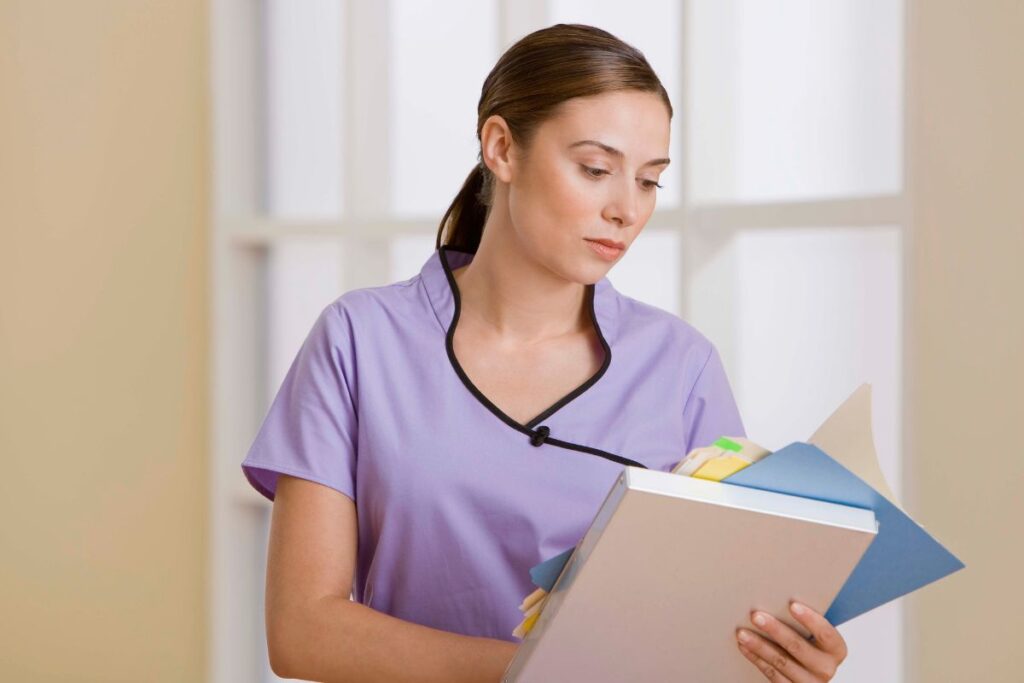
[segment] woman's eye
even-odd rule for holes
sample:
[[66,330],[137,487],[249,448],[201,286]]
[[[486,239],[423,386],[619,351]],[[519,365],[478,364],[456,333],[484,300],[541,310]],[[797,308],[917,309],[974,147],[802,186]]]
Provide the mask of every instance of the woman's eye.
[[[587,175],[593,178],[598,178],[605,174],[609,174],[610,172],[604,169],[603,169],[581,165]],[[649,191],[654,189],[655,187],[660,188],[664,187],[655,181],[649,180],[644,180],[643,183],[645,189]]]

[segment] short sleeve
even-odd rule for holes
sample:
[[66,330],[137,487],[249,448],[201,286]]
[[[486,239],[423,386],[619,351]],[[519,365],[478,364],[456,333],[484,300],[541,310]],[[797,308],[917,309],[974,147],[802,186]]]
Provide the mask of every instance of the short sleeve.
[[278,476],[282,473],[324,484],[355,500],[357,413],[350,382],[352,353],[347,319],[336,309],[336,301],[321,312],[296,355],[241,466],[244,474],[251,485],[270,500],[274,500]]
[[719,354],[713,344],[687,400],[683,412],[687,441],[686,454],[695,448],[709,446],[721,436],[733,436],[746,437],[744,426]]

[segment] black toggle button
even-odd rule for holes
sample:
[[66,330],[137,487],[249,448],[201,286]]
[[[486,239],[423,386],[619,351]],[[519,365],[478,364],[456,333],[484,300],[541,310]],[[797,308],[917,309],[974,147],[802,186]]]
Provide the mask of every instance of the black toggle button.
[[538,427],[535,433],[531,437],[530,441],[533,446],[540,446],[546,439],[550,433],[550,428],[543,424],[542,426]]

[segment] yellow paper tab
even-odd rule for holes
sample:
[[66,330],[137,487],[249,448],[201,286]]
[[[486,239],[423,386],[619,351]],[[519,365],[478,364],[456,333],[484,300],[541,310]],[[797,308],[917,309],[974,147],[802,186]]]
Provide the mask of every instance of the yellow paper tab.
[[512,636],[522,639],[528,634],[533,627],[539,616],[540,612],[538,611],[525,619],[513,630]]
[[710,460],[704,464],[695,472],[691,476],[695,478],[699,478],[712,481],[720,481],[750,465],[750,462],[742,458],[735,456],[722,456],[714,459]]

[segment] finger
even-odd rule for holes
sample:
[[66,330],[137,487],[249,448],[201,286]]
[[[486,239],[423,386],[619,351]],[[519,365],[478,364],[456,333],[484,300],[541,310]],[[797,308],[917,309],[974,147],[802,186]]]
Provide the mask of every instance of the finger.
[[790,605],[790,610],[794,617],[812,633],[816,646],[822,650],[835,656],[838,664],[846,659],[848,652],[846,642],[841,634],[824,616],[799,602],[793,601]]
[[743,656],[753,663],[767,679],[781,683],[788,682],[792,683],[792,679],[779,672],[774,666],[754,652],[746,647],[741,643],[737,643],[739,649]]
[[794,683],[818,683],[811,673],[790,657],[779,647],[768,639],[756,633],[746,629],[738,629],[737,636],[739,640],[738,644],[748,650],[760,660],[761,664],[751,658],[765,676],[772,680],[790,681]]
[[791,627],[785,623],[771,615],[763,612],[754,612],[751,617],[751,621],[766,633],[769,639],[781,647],[804,668],[813,673],[819,678],[824,677],[827,681],[833,677],[838,664],[836,655],[819,649]]

